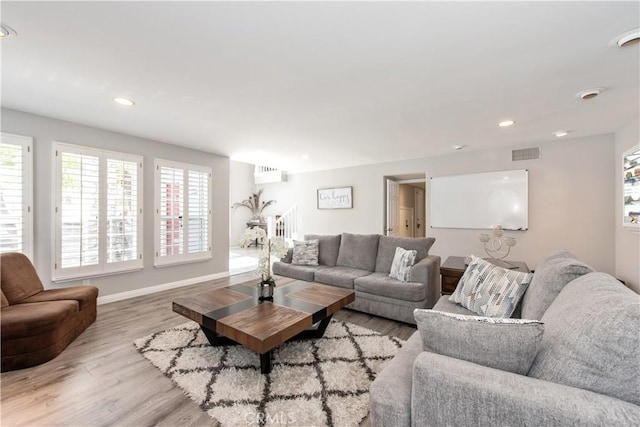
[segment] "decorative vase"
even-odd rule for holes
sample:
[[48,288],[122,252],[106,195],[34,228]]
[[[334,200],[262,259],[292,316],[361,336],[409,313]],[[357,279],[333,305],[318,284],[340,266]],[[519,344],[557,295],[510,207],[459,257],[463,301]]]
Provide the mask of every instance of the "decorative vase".
[[259,215],[254,215],[247,223],[254,224],[254,226],[258,226],[265,223],[265,218]]
[[274,279],[270,277],[271,278],[261,280],[258,285],[258,300],[269,300],[273,299],[273,295],[274,289],[276,285]]

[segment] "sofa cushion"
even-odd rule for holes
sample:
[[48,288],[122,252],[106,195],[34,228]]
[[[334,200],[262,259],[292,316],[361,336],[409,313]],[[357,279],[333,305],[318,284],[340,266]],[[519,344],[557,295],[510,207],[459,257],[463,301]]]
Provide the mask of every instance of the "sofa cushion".
[[340,247],[341,235],[316,235],[310,234],[305,236],[305,240],[319,240],[319,264],[326,265],[331,267],[335,266],[337,260]]
[[75,286],[71,287],[54,289],[48,289],[23,300],[23,303],[54,301],[65,300],[76,300],[79,304],[79,309],[81,310],[90,305],[95,305],[98,295],[98,288],[93,286]]
[[465,315],[477,315],[477,314],[458,304],[450,301],[448,295],[443,295],[445,296],[440,297],[436,303],[433,307],[433,310]]
[[538,354],[528,375],[532,377],[593,391],[640,405],[640,373],[638,357],[640,353],[640,296],[607,274],[594,272],[582,276],[568,283],[549,307],[541,319],[545,326],[545,332]]
[[350,289],[354,289],[354,279],[371,274],[369,271],[347,267],[336,266],[336,267],[327,268],[320,270],[315,273],[315,281],[318,282],[344,288]]
[[9,303],[6,297],[2,291],[0,289],[1,299],[1,303],[0,307],[5,307],[9,306]]
[[551,254],[537,266],[532,280],[522,300],[522,306],[521,317],[529,319],[541,319],[544,313],[564,287],[573,280],[583,275],[595,271],[590,267],[577,259],[573,254],[565,250]]
[[450,301],[458,303],[479,315],[491,317],[511,317],[516,307],[532,278],[533,274],[504,269],[471,254],[471,261],[454,292],[450,297]]
[[417,251],[415,250],[406,250],[400,247],[396,248],[396,249],[389,276],[394,279],[406,282],[410,279],[411,268],[415,262]]
[[402,282],[390,277],[385,273],[374,273],[354,279],[354,288],[356,291],[408,301],[423,301],[426,297],[426,288],[424,284],[411,282]]
[[340,247],[336,265],[344,267],[348,267],[373,272],[375,267],[378,246],[379,234],[367,235],[343,233],[341,239]]
[[498,369],[523,375],[527,374],[536,355],[543,335],[543,325],[539,321],[527,320],[483,317],[479,316],[468,316],[437,311],[416,309],[413,313],[422,338],[424,350]]
[[16,304],[21,302],[22,300],[42,291],[43,287],[35,269],[28,258],[24,254],[18,253],[4,253],[0,255],[0,282],[1,288],[10,304]]
[[315,266],[307,266],[295,265],[282,262],[275,262],[272,266],[272,270],[274,274],[282,276],[290,277],[299,280],[310,281],[314,281],[315,277],[315,273],[321,270],[325,269],[330,267],[321,265]]
[[58,328],[64,323],[71,318],[79,311],[79,305],[77,301],[69,300],[58,301],[42,302],[19,304],[12,305],[2,310],[2,315],[0,318],[0,327],[3,339],[35,336],[44,332]]
[[415,261],[416,263],[428,256],[430,248],[435,243],[435,238],[411,238],[403,237],[381,236],[380,235],[375,266],[375,272],[390,272],[396,248],[401,247],[407,250],[416,250],[417,252]]
[[293,241],[294,246],[293,249],[292,259],[291,263],[295,265],[303,265],[314,266],[318,265],[318,252],[319,240],[307,240],[303,241]]

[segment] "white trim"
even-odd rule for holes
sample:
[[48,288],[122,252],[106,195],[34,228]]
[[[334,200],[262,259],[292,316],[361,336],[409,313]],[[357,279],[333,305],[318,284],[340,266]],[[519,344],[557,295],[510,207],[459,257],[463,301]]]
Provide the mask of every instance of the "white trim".
[[224,272],[218,273],[181,280],[144,288],[119,293],[100,297],[98,297],[97,302],[98,305],[106,304],[119,301],[155,293],[176,288],[188,286],[204,282],[229,277],[230,275],[228,270]]
[[426,185],[426,177],[424,178],[405,179],[403,180],[395,180],[400,184],[404,184],[421,183],[425,183]]

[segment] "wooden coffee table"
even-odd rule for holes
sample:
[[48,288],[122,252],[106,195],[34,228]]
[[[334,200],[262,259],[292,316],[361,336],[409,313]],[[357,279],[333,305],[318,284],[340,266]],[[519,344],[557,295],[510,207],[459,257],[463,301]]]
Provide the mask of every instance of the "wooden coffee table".
[[261,373],[267,373],[271,371],[272,350],[287,341],[295,339],[318,338],[322,336],[334,313],[355,300],[355,291],[310,282],[281,279],[276,287],[272,301],[259,301],[257,294],[257,280],[249,282],[216,289],[190,296],[179,298],[172,302],[174,311],[198,323],[212,346],[242,344],[260,355]]

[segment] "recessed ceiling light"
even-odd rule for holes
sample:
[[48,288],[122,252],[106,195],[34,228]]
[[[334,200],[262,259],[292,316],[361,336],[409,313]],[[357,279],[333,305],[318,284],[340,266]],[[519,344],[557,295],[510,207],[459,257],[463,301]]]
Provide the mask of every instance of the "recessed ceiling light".
[[135,104],[136,103],[132,100],[124,97],[114,97],[113,100],[116,103],[123,106],[134,106]]
[[12,28],[6,25],[2,24],[1,26],[0,24],[0,39],[5,39],[13,37],[14,37],[18,34]]
[[559,138],[568,135],[569,132],[572,132],[569,130],[562,130],[554,132],[554,135]]
[[467,146],[465,145],[454,145],[453,148],[455,150],[461,150]]
[[634,44],[640,42],[640,28],[636,28],[621,35],[616,38],[616,44],[620,47],[626,47]]
[[507,127],[511,126],[515,124],[515,121],[511,120],[505,120],[498,123],[499,128],[500,127]]
[[596,97],[605,89],[601,88],[594,88],[585,90],[582,91],[577,93],[575,96],[585,100],[591,99]]

